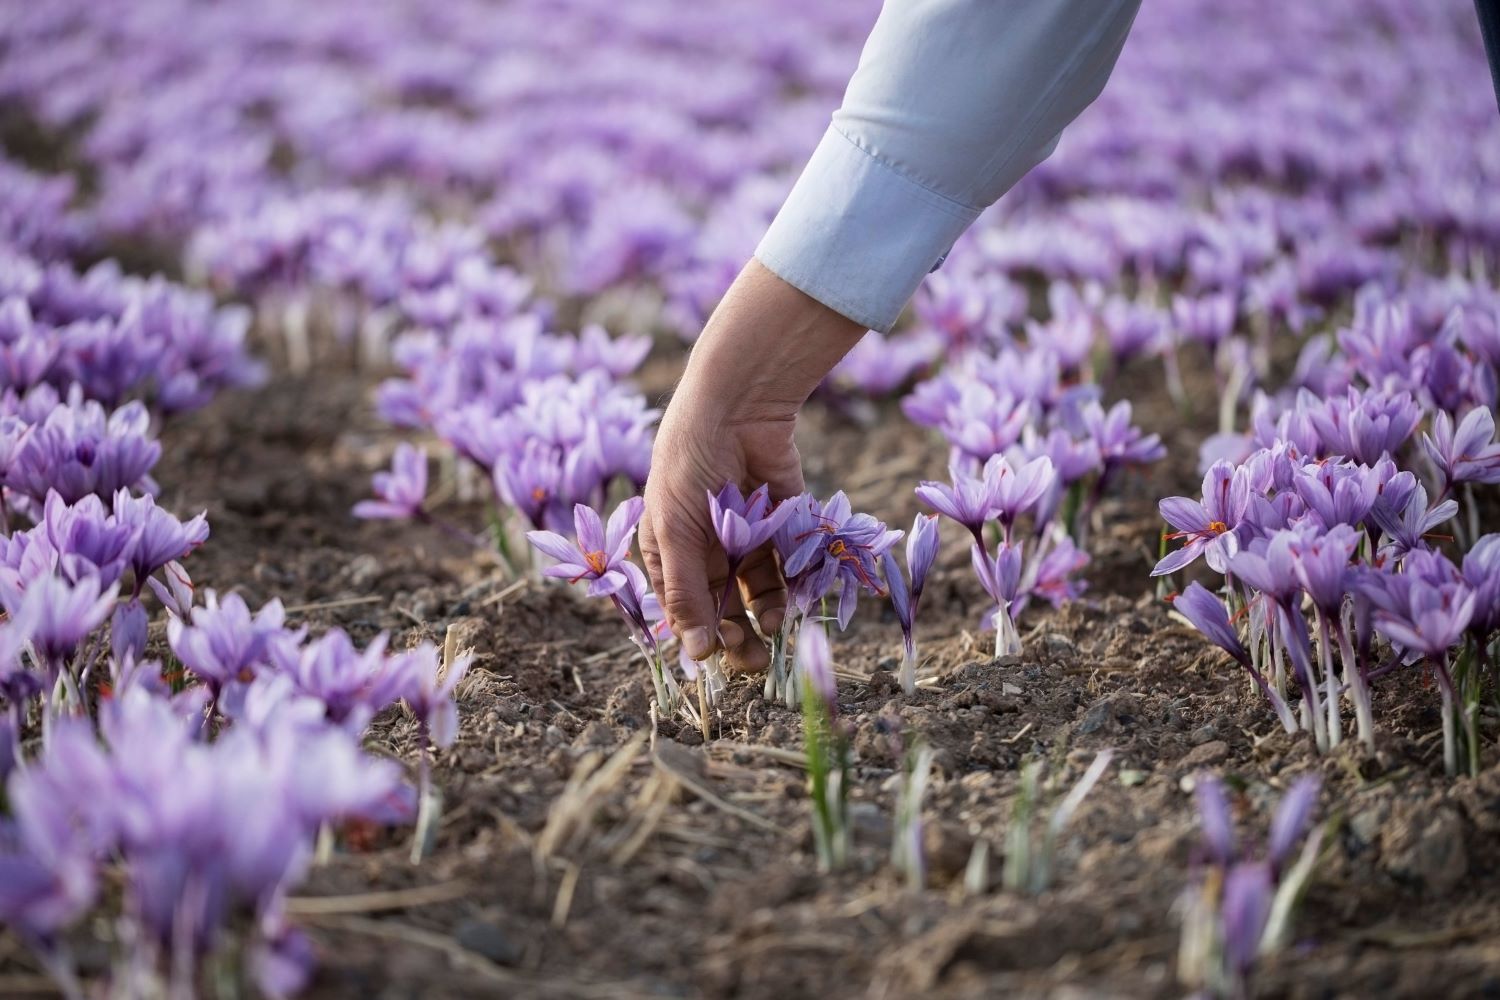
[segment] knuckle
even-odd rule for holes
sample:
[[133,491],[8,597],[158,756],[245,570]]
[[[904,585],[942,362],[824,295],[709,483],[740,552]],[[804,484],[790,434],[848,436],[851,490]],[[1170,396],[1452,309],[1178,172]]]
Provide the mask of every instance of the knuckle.
[[699,603],[698,596],[692,590],[678,586],[668,585],[663,588],[661,596],[661,602],[666,610],[676,618],[696,611]]

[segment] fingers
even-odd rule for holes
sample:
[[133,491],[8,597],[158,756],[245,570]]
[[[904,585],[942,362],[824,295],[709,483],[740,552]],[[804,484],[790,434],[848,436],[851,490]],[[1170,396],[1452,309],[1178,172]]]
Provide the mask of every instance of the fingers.
[[771,546],[767,545],[753,553],[742,563],[739,572],[739,590],[744,603],[754,615],[762,634],[770,636],[780,628],[785,616],[787,601],[787,591]]
[[769,652],[752,627],[740,601],[738,593],[731,593],[724,619],[719,623],[718,637],[724,650],[722,664],[728,673],[757,673],[765,671],[769,665]]
[[714,555],[722,562],[722,554],[710,548],[704,527],[674,510],[668,500],[663,509],[651,510],[643,521],[641,545],[649,579],[661,602],[669,626],[682,643],[687,656],[700,661],[715,651],[718,620],[717,606],[710,592],[708,561]]

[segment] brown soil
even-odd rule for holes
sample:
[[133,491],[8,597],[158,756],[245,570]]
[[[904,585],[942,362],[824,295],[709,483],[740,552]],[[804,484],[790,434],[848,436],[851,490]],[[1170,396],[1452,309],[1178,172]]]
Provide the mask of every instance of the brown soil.
[[[1015,662],[991,662],[978,623],[982,599],[955,531],[923,605],[919,633],[924,664],[940,681],[907,699],[889,679],[900,634],[888,612],[870,600],[837,645],[841,708],[855,729],[855,863],[835,876],[817,875],[801,769],[763,747],[800,749],[800,718],[763,701],[753,680],[731,686],[711,744],[667,721],[597,806],[582,837],[541,861],[535,843],[573,770],[593,753],[610,754],[650,727],[650,681],[608,606],[556,586],[510,586],[496,565],[431,526],[360,524],[348,514],[396,439],[372,414],[366,396],[374,380],[333,361],[311,378],[280,377],[260,393],[229,398],[167,429],[163,501],[181,512],[207,507],[214,535],[188,566],[200,585],[240,590],[252,604],[278,595],[303,622],[346,627],[361,641],[389,628],[399,645],[459,625],[479,664],[462,689],[462,736],[435,771],[448,803],[434,856],[413,867],[406,831],[346,836],[331,863],[315,870],[299,899],[438,886],[432,897],[344,900],[299,917],[321,949],[315,996],[662,996],[666,997],[1175,996],[1176,900],[1188,879],[1198,828],[1185,780],[1203,766],[1244,783],[1236,800],[1245,826],[1263,833],[1271,804],[1295,775],[1317,770],[1325,780],[1322,814],[1341,820],[1296,928],[1297,946],[1265,963],[1255,991],[1268,996],[1500,996],[1500,769],[1492,751],[1478,780],[1442,776],[1436,695],[1414,676],[1392,678],[1377,689],[1380,751],[1316,757],[1306,740],[1289,740],[1225,658],[1167,615],[1146,575],[1156,547],[1155,497],[1194,485],[1189,460],[1200,433],[1161,403],[1149,369],[1132,386],[1142,424],[1165,433],[1176,461],[1113,492],[1100,509],[1088,599],[1058,613],[1031,610],[1022,621],[1026,652]],[[874,426],[858,427],[815,407],[801,433],[812,489],[848,488],[855,503],[905,527],[917,509],[911,486],[943,471],[943,450],[886,405]],[[998,890],[965,898],[960,874],[976,837],[991,841],[996,873],[1023,759],[1045,758],[1052,787],[1067,788],[1102,749],[1115,748],[1117,762],[1062,837],[1053,888],[1036,898]],[[920,733],[936,751],[937,767],[926,809],[931,887],[911,892],[888,863],[897,764],[892,733]],[[416,726],[396,712],[378,721],[373,742],[412,762]],[[478,529],[479,510],[450,504],[451,519]],[[651,389],[666,387],[671,360],[652,366]]]

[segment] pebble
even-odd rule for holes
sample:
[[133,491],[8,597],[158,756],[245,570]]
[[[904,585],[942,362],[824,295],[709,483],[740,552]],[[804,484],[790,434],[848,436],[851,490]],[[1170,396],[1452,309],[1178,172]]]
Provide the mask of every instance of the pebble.
[[615,744],[614,736],[609,726],[600,721],[596,720],[589,723],[573,742],[574,749],[600,748],[607,748]]
[[1362,846],[1368,846],[1376,842],[1390,813],[1389,805],[1383,801],[1376,804],[1356,814],[1349,820],[1348,829],[1351,836]]
[[966,830],[952,823],[930,821],[923,824],[923,851],[928,870],[938,881],[946,881],[962,874],[966,867],[973,848],[974,839]]
[[1451,808],[1442,807],[1434,809],[1415,803],[1402,809],[1386,827],[1382,834],[1381,865],[1394,876],[1417,884],[1430,896],[1441,896],[1458,887],[1468,873],[1469,863],[1464,841],[1462,821]]
[[1198,768],[1211,766],[1221,763],[1228,757],[1229,747],[1227,743],[1221,740],[1213,740],[1197,746],[1182,758],[1180,765],[1186,768]]
[[1077,657],[1078,649],[1076,643],[1064,634],[1054,632],[1045,634],[1042,639],[1043,647],[1049,656],[1055,659],[1071,659]]
[[521,950],[500,927],[487,921],[471,919],[460,923],[455,930],[454,937],[458,944],[498,964],[508,966],[516,964],[521,959]]
[[849,821],[851,833],[857,842],[888,847],[892,833],[891,818],[881,807],[872,802],[854,802],[849,805]]
[[1192,745],[1197,746],[1207,743],[1217,738],[1218,731],[1216,726],[1211,723],[1202,726],[1194,730],[1189,738]]
[[1114,733],[1134,725],[1138,714],[1138,705],[1130,695],[1115,693],[1097,701],[1087,711],[1077,730],[1081,734],[1090,734],[1098,732]]

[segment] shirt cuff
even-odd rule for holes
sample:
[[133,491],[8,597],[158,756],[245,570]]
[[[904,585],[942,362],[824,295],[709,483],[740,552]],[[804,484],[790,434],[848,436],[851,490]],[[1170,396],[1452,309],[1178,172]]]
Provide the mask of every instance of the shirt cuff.
[[762,264],[785,281],[843,315],[874,330],[888,333],[925,275],[937,265],[980,212],[926,188],[856,144],[835,127],[829,128],[754,254]]

